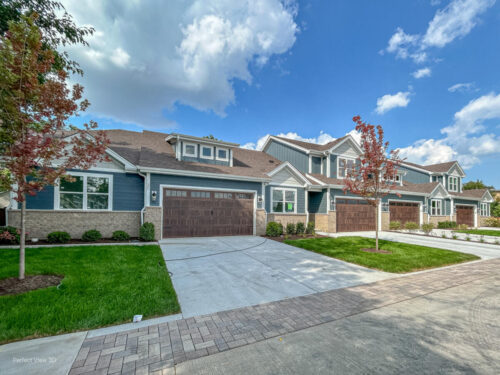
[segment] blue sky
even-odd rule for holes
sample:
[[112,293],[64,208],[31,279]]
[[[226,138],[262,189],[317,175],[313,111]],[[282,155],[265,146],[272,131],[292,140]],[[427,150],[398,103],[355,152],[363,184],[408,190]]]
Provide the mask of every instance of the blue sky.
[[68,1],[64,2],[79,24],[92,24],[97,30],[88,47],[75,47],[69,51],[80,62],[86,73],[83,78],[73,78],[83,83],[92,106],[87,115],[75,120],[76,124],[91,118],[97,120],[102,128],[143,129],[185,133],[200,136],[212,134],[218,138],[256,148],[266,135],[282,133],[294,138],[323,142],[342,136],[353,129],[352,117],[358,114],[371,123],[382,125],[392,148],[400,147],[407,160],[424,163],[442,162],[457,159],[466,167],[467,179],[483,179],[485,183],[500,186],[500,47],[500,3],[493,0],[415,1],[299,1],[257,0],[249,3],[218,0],[160,3],[152,1],[143,1],[131,4]]

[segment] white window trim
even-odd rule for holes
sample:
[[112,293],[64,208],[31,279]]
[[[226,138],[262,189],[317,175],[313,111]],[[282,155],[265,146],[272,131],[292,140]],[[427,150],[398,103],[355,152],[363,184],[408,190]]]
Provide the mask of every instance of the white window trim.
[[[213,156],[214,150],[215,149],[211,146],[209,146],[201,145],[200,156],[200,158],[204,159],[208,159],[213,160],[214,158],[214,154]],[[209,156],[205,156],[203,153],[204,149],[210,149],[211,151],[211,155]]]
[[[196,159],[198,152],[198,145],[194,143],[191,143],[183,142],[183,156],[191,157],[195,157]],[[190,154],[186,152],[186,147],[189,146],[194,146],[195,151],[194,154]]]
[[[458,188],[459,183],[458,182],[458,177],[454,176],[448,176],[448,191],[454,192],[458,192],[459,189]],[[456,182],[454,183],[450,182],[452,181]],[[454,187],[452,190],[452,186]]]
[[[297,214],[297,203],[298,193],[296,188],[272,187],[271,186],[270,207],[270,213],[273,214],[282,214],[284,215]],[[285,197],[286,191],[294,191],[294,211],[292,212],[285,212],[285,206],[283,206],[283,211],[281,212],[277,212],[273,211],[273,193],[276,189],[277,190],[283,191],[283,203],[287,203],[285,201]]]
[[[480,216],[484,216],[485,217],[490,216],[489,213],[489,203],[484,203],[484,202],[480,204]],[[485,208],[483,209],[483,204]]]
[[[87,211],[92,212],[113,211],[113,175],[111,174],[82,173],[82,172],[68,172],[65,174],[72,176],[80,176],[84,178],[83,183],[83,209],[67,208],[60,208],[60,197],[59,180],[54,187],[54,210],[65,211]],[[87,208],[87,177],[109,178],[108,191],[108,209],[91,209]]]
[[[229,150],[228,148],[216,147],[216,151],[215,156],[216,160],[221,161],[229,161]],[[226,158],[220,158],[218,155],[219,150],[223,150],[226,151]]]
[[346,172],[347,170],[347,162],[348,160],[352,160],[354,163],[355,166],[356,162],[356,158],[341,156],[342,155],[337,155],[336,160],[337,168],[336,172],[338,180],[339,179],[343,179],[346,177],[340,176],[339,172],[340,168],[339,170],[340,159],[345,159],[346,161]]
[[[443,204],[442,200],[438,199],[431,199],[431,216],[443,216]],[[432,204],[434,202],[436,202],[436,208],[435,206],[436,213],[433,213],[433,209]],[[439,209],[439,214],[438,212]]]

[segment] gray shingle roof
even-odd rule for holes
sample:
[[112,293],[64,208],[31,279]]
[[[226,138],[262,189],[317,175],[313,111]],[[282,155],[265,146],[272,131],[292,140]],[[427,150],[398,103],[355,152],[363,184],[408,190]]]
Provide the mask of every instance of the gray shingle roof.
[[348,136],[346,136],[342,137],[335,140],[322,145],[313,143],[296,140],[283,137],[279,137],[274,137],[282,140],[296,145],[303,148],[310,150],[320,151],[324,151],[329,149],[340,142]]
[[238,148],[233,148],[233,167],[196,162],[189,162],[176,160],[173,147],[165,141],[166,133],[147,131],[139,132],[120,130],[105,130],[110,142],[109,148],[114,151],[127,160],[135,165],[143,167],[193,171],[198,172],[223,174],[261,178],[268,178],[267,173],[271,171],[281,164],[279,160],[263,152],[249,150]]

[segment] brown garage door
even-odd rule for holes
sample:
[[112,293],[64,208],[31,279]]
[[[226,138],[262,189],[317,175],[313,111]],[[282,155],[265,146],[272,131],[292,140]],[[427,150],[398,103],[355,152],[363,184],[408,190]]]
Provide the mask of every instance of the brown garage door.
[[375,230],[375,208],[364,201],[351,199],[337,199],[336,204],[336,220],[337,232],[362,231],[368,231]]
[[470,227],[474,227],[474,207],[472,206],[456,205],[456,210],[457,224],[465,224]]
[[166,188],[163,192],[163,237],[218,236],[241,235],[253,235],[253,228],[254,195],[250,193],[208,191]]
[[414,222],[418,224],[420,220],[419,213],[419,203],[403,202],[390,202],[389,206],[390,214],[390,221],[398,221],[403,224],[407,222]]

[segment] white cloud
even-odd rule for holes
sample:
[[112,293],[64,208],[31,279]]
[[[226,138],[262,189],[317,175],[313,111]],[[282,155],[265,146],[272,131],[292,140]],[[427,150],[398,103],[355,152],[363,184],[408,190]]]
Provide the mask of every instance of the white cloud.
[[[458,38],[464,37],[476,26],[479,21],[479,16],[494,4],[496,0],[452,0],[444,9],[437,10],[433,18],[429,23],[425,34],[408,34],[399,26],[391,37],[385,50],[390,53],[395,53],[397,58],[411,58],[417,63],[421,63],[427,60],[427,54],[425,50],[431,47],[441,48]],[[434,3],[431,5],[438,5]]]
[[427,67],[418,70],[412,73],[413,77],[417,79],[419,79],[425,77],[429,77],[431,74],[431,69]]
[[388,111],[394,108],[401,107],[405,107],[409,104],[410,100],[409,95],[410,97],[410,92],[399,92],[393,95],[387,94],[377,99],[377,106],[375,110],[378,114],[383,114]]
[[469,82],[471,83],[458,83],[448,88],[448,91],[451,92],[460,92],[469,91],[473,89],[475,85],[473,82]]
[[79,25],[92,25],[97,31],[89,40],[90,47],[74,46],[68,49],[72,58],[78,61],[85,72],[84,77],[73,77],[86,87],[86,95],[92,104],[89,111],[94,114],[148,127],[168,126],[169,122],[164,115],[164,111],[173,109],[178,104],[187,105],[202,111],[212,111],[223,116],[226,107],[235,102],[233,81],[241,80],[251,84],[253,78],[249,68],[252,64],[256,66],[266,65],[273,56],[285,53],[294,45],[299,29],[295,21],[298,9],[295,1],[261,0],[238,2],[227,0],[196,0],[172,2],[159,2],[155,0],[111,2],[84,0],[79,1],[63,0],[64,5]]
[[478,16],[483,13],[495,3],[495,0],[454,0],[447,5],[444,9],[437,11],[434,17],[430,22],[427,30],[422,40],[422,47],[442,47],[456,39],[467,35],[476,25],[478,21]]
[[444,162],[456,159],[467,169],[480,162],[480,157],[486,155],[500,155],[500,137],[497,123],[492,124],[492,120],[500,120],[500,94],[491,93],[472,100],[459,111],[455,113],[453,124],[442,129],[443,138],[438,140],[432,139],[420,140],[408,147],[400,149],[401,155],[408,158],[408,160],[421,163],[433,163]]

